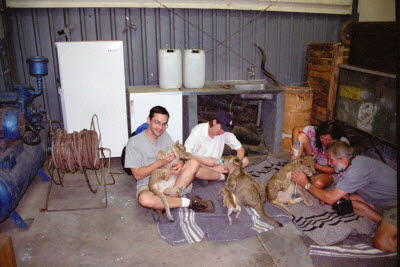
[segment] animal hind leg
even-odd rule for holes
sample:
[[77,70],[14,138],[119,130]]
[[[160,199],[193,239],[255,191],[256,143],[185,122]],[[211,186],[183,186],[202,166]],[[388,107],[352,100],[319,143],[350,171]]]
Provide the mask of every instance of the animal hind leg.
[[300,194],[303,199],[305,204],[308,206],[312,206],[313,204],[312,200],[308,197],[308,194],[304,188],[300,187],[299,186],[298,190]]
[[290,201],[286,204],[290,207],[293,206],[293,205],[302,201],[304,199],[301,197],[299,197],[294,199],[288,200]]
[[170,187],[172,188],[167,188],[162,192],[166,195],[174,195],[179,194],[183,192],[185,188],[183,187]]
[[239,205],[236,206],[237,213],[236,218],[238,218],[241,212],[241,206]]
[[232,222],[231,215],[233,211],[233,208],[229,208],[228,211],[228,212],[227,216],[229,221],[229,225],[232,225]]

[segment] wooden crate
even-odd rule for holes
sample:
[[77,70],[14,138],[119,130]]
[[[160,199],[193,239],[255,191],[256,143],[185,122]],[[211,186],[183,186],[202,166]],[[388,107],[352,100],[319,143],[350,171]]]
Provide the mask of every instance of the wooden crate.
[[339,75],[339,65],[343,63],[347,63],[349,54],[349,49],[344,47],[341,43],[307,43],[307,49],[305,67],[305,81],[309,83],[310,87],[314,90],[313,99],[313,105],[311,113],[311,125],[317,125],[326,120],[330,120],[334,118],[334,112],[336,97],[338,77]]
[[281,151],[289,152],[291,148],[292,144],[292,134],[293,128],[298,127],[304,127],[310,125],[312,105],[313,101],[313,92],[312,88],[308,87],[285,86],[280,88],[284,90],[285,101],[284,110],[283,130],[281,147]]

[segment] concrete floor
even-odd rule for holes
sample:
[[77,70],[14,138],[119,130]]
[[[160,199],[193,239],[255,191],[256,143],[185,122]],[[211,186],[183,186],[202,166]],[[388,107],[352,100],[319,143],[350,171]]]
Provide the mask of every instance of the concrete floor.
[[[116,266],[151,265],[183,266],[314,266],[308,254],[308,249],[304,245],[300,237],[301,233],[290,223],[281,228],[242,240],[231,242],[212,242],[205,239],[199,243],[176,246],[169,245],[159,237],[157,227],[152,218],[149,210],[143,208],[138,204],[133,190],[135,183],[132,178],[124,174],[115,174],[116,184],[107,187],[108,198],[108,207],[104,209],[54,212],[40,212],[45,206],[49,183],[43,181],[38,175],[34,180],[21,200],[16,210],[24,220],[34,218],[27,230],[18,229],[9,218],[0,225],[0,231],[12,237],[17,266]],[[101,187],[95,195],[90,193],[83,176],[79,173],[64,178],[67,186],[74,184],[78,187],[63,188],[59,186],[52,188],[49,205],[49,209],[83,207],[104,205],[104,192]],[[122,169],[118,159],[112,159],[112,172],[117,173],[122,173]],[[67,184],[70,178],[72,184]]]

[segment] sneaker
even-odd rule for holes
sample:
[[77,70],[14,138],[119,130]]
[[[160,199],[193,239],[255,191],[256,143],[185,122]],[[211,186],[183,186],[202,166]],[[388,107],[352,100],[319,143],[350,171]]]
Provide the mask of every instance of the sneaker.
[[189,208],[192,209],[197,212],[213,213],[214,211],[214,203],[210,200],[203,200],[200,198],[195,196],[193,197],[189,197],[190,201],[190,203]]

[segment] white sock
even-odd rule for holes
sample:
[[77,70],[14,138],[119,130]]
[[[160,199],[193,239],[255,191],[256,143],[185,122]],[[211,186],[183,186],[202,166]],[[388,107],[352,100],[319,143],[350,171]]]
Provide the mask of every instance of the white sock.
[[187,197],[182,197],[181,199],[182,203],[181,207],[189,207],[190,203],[190,199],[186,198]]
[[219,181],[224,181],[225,179],[225,175],[222,173],[220,173],[220,177]]

